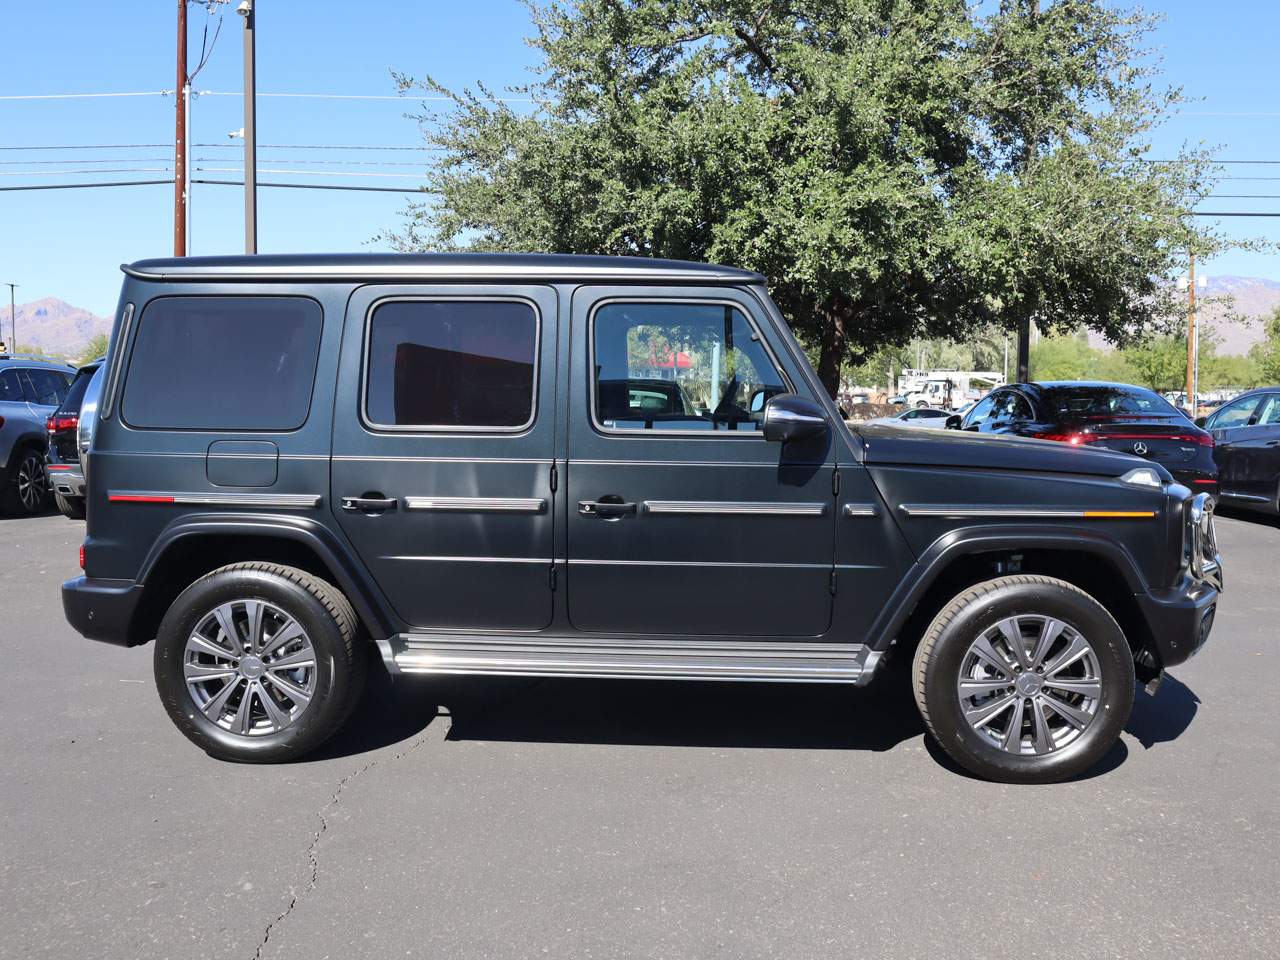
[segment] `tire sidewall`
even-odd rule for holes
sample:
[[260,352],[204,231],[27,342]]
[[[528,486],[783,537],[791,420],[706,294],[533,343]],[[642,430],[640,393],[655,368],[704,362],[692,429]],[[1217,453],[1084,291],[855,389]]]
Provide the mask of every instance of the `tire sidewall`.
[[[188,737],[216,758],[245,762],[277,762],[303,754],[327,738],[340,722],[347,687],[352,681],[342,632],[325,606],[306,589],[285,578],[262,571],[234,570],[213,573],[190,586],[174,601],[162,621],[156,639],[154,666],[156,683],[162,701],[173,722]],[[221,728],[202,713],[188,691],[183,672],[184,645],[198,623],[220,604],[241,598],[269,602],[296,619],[306,632],[316,654],[316,681],[314,695],[300,719],[282,731],[265,736],[243,737]]]
[[[1006,584],[975,600],[954,617],[938,637],[925,678],[925,694],[938,738],[947,740],[942,746],[973,772],[992,779],[1031,782],[1053,782],[1077,775],[1095,764],[1111,748],[1126,723],[1132,707],[1135,685],[1131,651],[1116,621],[1096,601],[1067,587],[1042,584]],[[1039,614],[1055,617],[1079,632],[1092,646],[1100,667],[1103,691],[1095,718],[1086,731],[1065,747],[1042,756],[1014,756],[985,741],[965,720],[956,686],[968,647],[981,633],[1010,616]]]

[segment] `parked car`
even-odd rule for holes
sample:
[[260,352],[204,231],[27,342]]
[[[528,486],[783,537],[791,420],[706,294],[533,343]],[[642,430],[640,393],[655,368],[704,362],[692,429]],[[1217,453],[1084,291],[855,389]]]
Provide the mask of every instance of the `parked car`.
[[[1136,688],[1199,651],[1211,631],[1221,580],[1210,499],[1175,483],[1164,466],[1110,450],[890,426],[847,427],[755,273],[672,261],[580,256],[362,255],[163,259],[128,265],[86,469],[89,507],[82,576],[63,585],[65,615],[83,636],[130,646],[155,640],[154,673],[164,707],[183,734],[217,758],[280,762],[312,750],[343,724],[360,694],[368,649],[393,673],[870,683],[893,657],[905,660],[928,732],[965,769],[1006,782],[1050,782],[1085,771],[1111,749],[1129,715]],[[689,414],[670,397],[639,420],[618,383],[641,379],[679,343],[681,386],[712,408]]]
[[1105,382],[1061,381],[1010,385],[996,389],[953,425],[967,431],[1024,436],[1129,453],[1164,466],[1180,484],[1216,497],[1218,490],[1218,469],[1213,457],[1214,439],[1210,433],[1192,423],[1160,395],[1137,386]]
[[81,467],[81,453],[79,445],[81,408],[89,384],[104,362],[100,358],[78,368],[63,403],[47,418],[48,445],[45,468],[57,508],[65,516],[72,519],[83,519],[85,515],[85,500],[84,477]]
[[878,424],[889,423],[907,427],[930,427],[938,429],[944,429],[947,421],[952,414],[947,410],[925,407],[918,407],[905,410],[892,416],[876,418],[866,422]]
[[1280,515],[1280,387],[1266,387],[1247,392],[1229,401],[1211,414],[1196,421],[1198,425],[1211,433],[1215,442],[1213,453],[1218,468],[1220,496],[1234,505],[1261,510]]
[[67,365],[36,356],[0,354],[0,509],[25,515],[38,513],[48,503],[49,489],[43,464],[47,447],[46,420],[63,401],[69,388],[74,369]]

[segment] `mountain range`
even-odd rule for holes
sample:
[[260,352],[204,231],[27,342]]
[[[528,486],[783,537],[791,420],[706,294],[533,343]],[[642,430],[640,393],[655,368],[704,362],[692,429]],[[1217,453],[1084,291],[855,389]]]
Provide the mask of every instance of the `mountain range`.
[[[1205,287],[1197,290],[1197,295],[1207,303],[1199,314],[1205,325],[1213,330],[1218,342],[1217,351],[1220,355],[1242,355],[1265,337],[1261,320],[1280,307],[1280,282],[1266,279],[1231,276],[1216,276],[1208,279]],[[49,354],[73,357],[79,355],[93,335],[109,333],[112,323],[111,316],[99,316],[53,297],[49,297],[17,306],[18,339],[23,346],[35,346]],[[0,309],[0,340],[13,347],[8,311]],[[1104,345],[1095,337],[1090,338],[1097,345]]]

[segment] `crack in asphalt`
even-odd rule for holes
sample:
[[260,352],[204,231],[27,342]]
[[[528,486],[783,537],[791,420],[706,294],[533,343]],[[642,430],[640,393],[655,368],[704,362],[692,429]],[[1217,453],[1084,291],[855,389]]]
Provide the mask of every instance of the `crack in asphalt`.
[[[294,910],[304,896],[316,888],[319,877],[318,845],[329,828],[330,820],[326,814],[340,802],[341,794],[351,782],[375,767],[397,761],[421,746],[431,738],[434,732],[430,729],[404,749],[389,757],[377,757],[339,780],[334,791],[328,800],[316,813],[321,825],[314,831],[306,853],[309,869],[308,882],[302,890],[292,892],[289,902],[283,911],[267,925],[254,953],[253,960],[260,960],[273,932]],[[439,714],[437,718],[448,714]]]

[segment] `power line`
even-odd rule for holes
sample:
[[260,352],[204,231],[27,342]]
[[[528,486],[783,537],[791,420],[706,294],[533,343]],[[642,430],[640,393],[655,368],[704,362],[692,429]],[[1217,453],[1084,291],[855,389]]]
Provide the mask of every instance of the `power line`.
[[[446,96],[380,95],[363,95],[283,92],[269,93],[258,92],[257,97],[334,100],[375,101],[398,101],[403,103],[417,101],[440,102],[452,102],[454,98]],[[528,97],[481,97],[484,101],[510,103],[535,103],[536,99]],[[232,91],[198,91],[199,96],[221,96],[242,97],[243,93]]]
[[1280,217],[1280,212],[1248,212],[1226,211],[1194,211],[1192,215],[1200,217],[1251,217],[1274,218]]
[[55,94],[21,95],[0,95],[0,100],[13,101],[55,100],[74,99],[160,96],[171,95],[174,91],[144,91],[140,92],[110,92]]
[[[415,188],[363,186],[340,184],[315,184],[272,182],[260,182],[256,185],[261,187],[329,190],[367,192],[384,192],[408,194],[417,193],[434,194],[437,192]],[[192,179],[192,184],[243,186],[243,180],[226,180]]]
[[170,179],[145,180],[68,184],[51,184],[8,186],[0,186],[0,192],[75,189],[98,188],[158,184],[171,185],[174,181]]
[[125,168],[110,168],[86,169],[38,171],[0,171],[0,176],[12,177],[21,176],[57,176],[75,174],[135,173],[166,173],[173,172],[168,168]]
[[[265,162],[292,163],[310,165],[372,166],[379,167],[393,166],[398,167],[410,167],[423,170],[424,163],[412,161],[363,161],[336,159],[315,160],[296,158],[263,158],[258,162]],[[226,157],[217,158],[208,157],[196,159],[196,163],[221,162],[226,162]],[[10,161],[16,163],[23,161]]]
[[[80,164],[105,164],[127,162],[151,162],[168,161],[172,158],[167,157],[140,157],[101,159],[88,159],[80,158],[65,160],[31,159],[13,160],[0,160],[0,165],[10,166],[15,165],[55,165]],[[308,163],[317,161],[298,161]]]
[[[350,171],[317,171],[282,169],[260,169],[260,172],[278,174],[322,176],[403,178],[405,174],[397,173],[385,173]],[[197,167],[196,169],[202,172],[221,173],[240,173],[243,169],[236,167]]]
[[[336,150],[393,151],[441,151],[443,147],[423,146],[383,145],[351,145],[329,144],[259,144],[262,149]],[[195,143],[196,147],[206,147],[242,150],[244,146],[236,143],[216,142],[214,143]]]
[[35,151],[121,149],[156,148],[169,148],[173,146],[172,142],[166,143],[112,144],[69,145],[40,145],[0,146],[0,151]]

